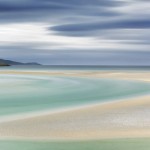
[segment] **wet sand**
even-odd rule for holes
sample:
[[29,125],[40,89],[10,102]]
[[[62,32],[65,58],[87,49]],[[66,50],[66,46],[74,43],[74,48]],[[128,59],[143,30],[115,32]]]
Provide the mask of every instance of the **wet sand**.
[[[145,96],[113,102],[80,108],[78,108],[61,112],[51,113],[43,115],[39,115],[32,117],[25,118],[23,117],[15,120],[3,122],[0,123],[0,138],[8,138],[47,139],[85,139],[95,139],[116,138],[139,137],[150,137],[150,96]],[[148,72],[138,73],[140,72],[96,72],[85,72],[81,71],[65,72],[58,72],[56,71],[52,72],[48,72],[14,71],[4,71],[0,73],[1,74],[39,74],[61,76],[75,76],[84,77],[107,78],[123,79],[134,80],[138,80],[146,82],[150,82],[150,73]]]

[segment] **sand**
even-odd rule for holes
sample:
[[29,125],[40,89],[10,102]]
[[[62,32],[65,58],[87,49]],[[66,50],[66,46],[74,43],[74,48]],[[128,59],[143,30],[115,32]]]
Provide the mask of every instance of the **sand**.
[[[24,118],[24,117],[14,120],[0,123],[0,138],[5,138],[40,139],[62,139],[66,140],[75,139],[95,139],[116,138],[139,137],[150,137],[150,95],[145,96],[113,102],[80,108],[76,109],[68,110],[61,112],[51,113],[43,115],[39,115],[32,117]],[[76,76],[85,77],[108,78],[113,78],[117,79],[140,80],[144,82],[150,82],[150,72],[115,72],[100,72],[96,71],[90,72],[77,71],[69,72],[35,72],[27,71],[29,72],[11,71],[4,71],[0,74],[33,74],[40,75],[38,74],[61,76]]]

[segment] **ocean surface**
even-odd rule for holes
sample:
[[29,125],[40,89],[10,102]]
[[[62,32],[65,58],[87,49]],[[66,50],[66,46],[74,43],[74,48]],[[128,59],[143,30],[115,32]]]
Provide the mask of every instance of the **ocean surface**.
[[85,71],[87,70],[104,71],[116,70],[119,71],[117,70],[133,71],[150,71],[150,66],[87,66],[77,65],[77,66],[75,65],[71,66],[73,65],[64,66],[60,65],[62,66],[56,65],[32,65],[34,66],[30,65],[21,65],[23,66],[15,65],[17,66],[1,67],[0,66],[0,70],[28,70],[36,71],[40,70],[43,71],[41,70],[45,71],[52,70],[58,71],[56,70],[60,71],[71,70],[78,70],[83,71],[81,70]]

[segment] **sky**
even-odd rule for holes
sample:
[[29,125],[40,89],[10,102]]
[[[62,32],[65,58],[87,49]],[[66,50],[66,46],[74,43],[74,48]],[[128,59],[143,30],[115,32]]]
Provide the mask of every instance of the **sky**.
[[61,65],[150,65],[150,0],[0,0],[0,59],[10,59],[15,61],[28,62],[36,62],[44,64]]

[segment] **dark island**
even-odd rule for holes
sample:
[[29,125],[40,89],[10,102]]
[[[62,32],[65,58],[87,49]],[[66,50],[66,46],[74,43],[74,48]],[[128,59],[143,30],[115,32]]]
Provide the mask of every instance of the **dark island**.
[[34,62],[25,63],[13,61],[10,60],[0,59],[0,66],[6,66],[19,65],[41,65],[41,64]]

